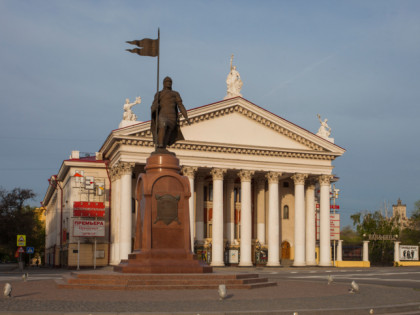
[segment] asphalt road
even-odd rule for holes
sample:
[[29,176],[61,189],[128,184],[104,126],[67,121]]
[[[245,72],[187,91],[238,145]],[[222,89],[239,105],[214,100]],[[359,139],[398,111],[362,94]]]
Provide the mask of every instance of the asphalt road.
[[328,274],[332,276],[334,282],[343,283],[350,283],[355,280],[358,283],[381,285],[396,287],[412,288],[420,290],[420,267],[373,267],[371,268],[325,268],[301,268],[297,269],[291,268],[285,268],[281,270],[272,271],[266,270],[258,270],[258,272],[271,279],[303,280],[322,281],[327,281]]

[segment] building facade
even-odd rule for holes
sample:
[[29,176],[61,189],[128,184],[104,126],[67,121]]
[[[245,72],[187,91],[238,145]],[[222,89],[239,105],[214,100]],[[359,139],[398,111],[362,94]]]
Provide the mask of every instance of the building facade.
[[[177,142],[168,149],[179,158],[183,174],[189,178],[192,195],[189,202],[192,248],[205,254],[205,258],[214,266],[223,266],[228,262],[227,255],[235,249],[238,254],[238,265],[249,266],[256,263],[256,251],[262,249],[267,253],[266,262],[267,266],[279,266],[282,261],[291,260],[294,266],[316,265],[316,247],[319,247],[319,265],[328,267],[331,263],[330,236],[330,184],[334,179],[332,161],[346,151],[326,138],[314,134],[238,96],[218,102],[188,110],[189,121],[181,119],[180,124],[185,140]],[[149,120],[112,131],[99,151],[108,164],[111,186],[110,265],[116,265],[131,252],[134,234],[136,213],[136,179],[143,171],[147,159],[154,149]],[[320,204],[320,236],[317,244],[315,230],[316,202]]]
[[[206,260],[214,266],[223,266],[229,263],[237,263],[240,267],[261,263],[271,266],[279,266],[287,261],[295,266],[317,265],[331,266],[330,229],[330,185],[336,178],[333,174],[333,160],[346,151],[328,139],[310,132],[238,96],[188,110],[188,121],[181,119],[180,124],[185,139],[167,148],[176,155],[180,161],[183,175],[188,176],[192,196],[189,201],[191,233],[191,246],[201,258]],[[83,158],[75,150],[69,160],[64,161],[57,175],[52,176],[43,204],[46,209],[46,263],[55,266],[70,266],[115,265],[127,258],[133,247],[138,206],[136,199],[136,182],[154,148],[149,121],[136,123],[111,131],[96,156]],[[74,228],[85,221],[101,221],[105,229],[102,236],[80,236],[80,230]],[[320,230],[318,242],[315,231],[316,203],[319,203]],[[95,216],[95,207],[101,207],[99,217]]]
[[42,203],[45,210],[46,226],[45,264],[50,266],[71,268],[93,266],[106,266],[109,261],[109,210],[110,182],[106,167],[106,163],[99,154],[91,156],[81,157],[79,151],[73,151],[69,159],[63,162],[57,175],[50,176],[48,189]]

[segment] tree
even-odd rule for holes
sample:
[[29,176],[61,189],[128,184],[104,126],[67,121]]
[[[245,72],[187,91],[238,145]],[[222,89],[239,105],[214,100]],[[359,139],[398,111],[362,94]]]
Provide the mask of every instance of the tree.
[[22,234],[26,235],[26,240],[27,246],[34,246],[38,252],[43,252],[45,241],[45,232],[43,226],[35,212],[35,208],[27,205],[27,202],[35,197],[35,195],[33,191],[29,189],[15,188],[10,191],[0,188],[0,260],[12,260],[17,249],[17,235]]
[[[387,218],[379,211],[375,211],[374,213],[362,212],[357,213],[351,216],[353,223],[356,228],[357,232],[361,238],[366,239],[370,234],[385,235],[400,235],[400,226],[398,223],[398,217]],[[393,262],[393,256],[394,242],[387,240],[376,240],[370,241],[369,248],[369,257],[372,264],[389,264]]]
[[342,241],[343,239],[343,244],[349,245],[358,244],[362,241],[362,239],[358,234],[358,233],[351,228],[352,227],[348,225],[344,227],[343,227],[340,232],[340,237]]

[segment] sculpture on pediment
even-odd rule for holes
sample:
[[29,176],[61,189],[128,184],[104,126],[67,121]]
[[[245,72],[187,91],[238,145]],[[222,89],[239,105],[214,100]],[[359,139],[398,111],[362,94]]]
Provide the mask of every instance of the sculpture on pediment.
[[133,113],[131,109],[134,105],[142,103],[141,102],[141,97],[136,97],[136,99],[134,102],[130,103],[129,99],[127,98],[123,108],[124,109],[123,120],[134,121],[138,120],[137,119],[137,116]]
[[129,98],[127,98],[125,103],[123,106],[124,111],[123,116],[123,118],[119,126],[119,128],[131,125],[135,122],[137,121],[137,117],[133,112],[132,110],[131,110],[134,105],[142,103],[141,102],[141,97],[136,97],[136,100],[133,102],[131,104]]
[[327,123],[328,119],[326,118],[322,121],[321,117],[318,113],[317,116],[321,125],[316,135],[317,135],[329,141],[334,143],[334,139],[332,138],[330,138],[331,133],[331,129],[328,125]]
[[225,98],[225,99],[234,97],[238,96],[242,96],[240,92],[243,84],[238,71],[236,70],[236,66],[233,66],[233,59],[234,55],[232,54],[230,62],[230,71],[228,75],[226,80],[227,86],[227,94]]

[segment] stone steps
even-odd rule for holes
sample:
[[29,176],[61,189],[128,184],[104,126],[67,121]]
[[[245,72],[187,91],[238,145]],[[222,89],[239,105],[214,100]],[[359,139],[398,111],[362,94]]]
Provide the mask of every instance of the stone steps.
[[57,288],[76,289],[101,290],[133,290],[137,291],[146,290],[177,290],[200,289],[217,289],[220,284],[225,284],[228,289],[253,289],[278,285],[274,282],[268,282],[268,278],[261,278],[256,274],[185,274],[181,275],[177,274],[100,274],[92,274],[73,272],[69,277],[61,281],[57,281]]

